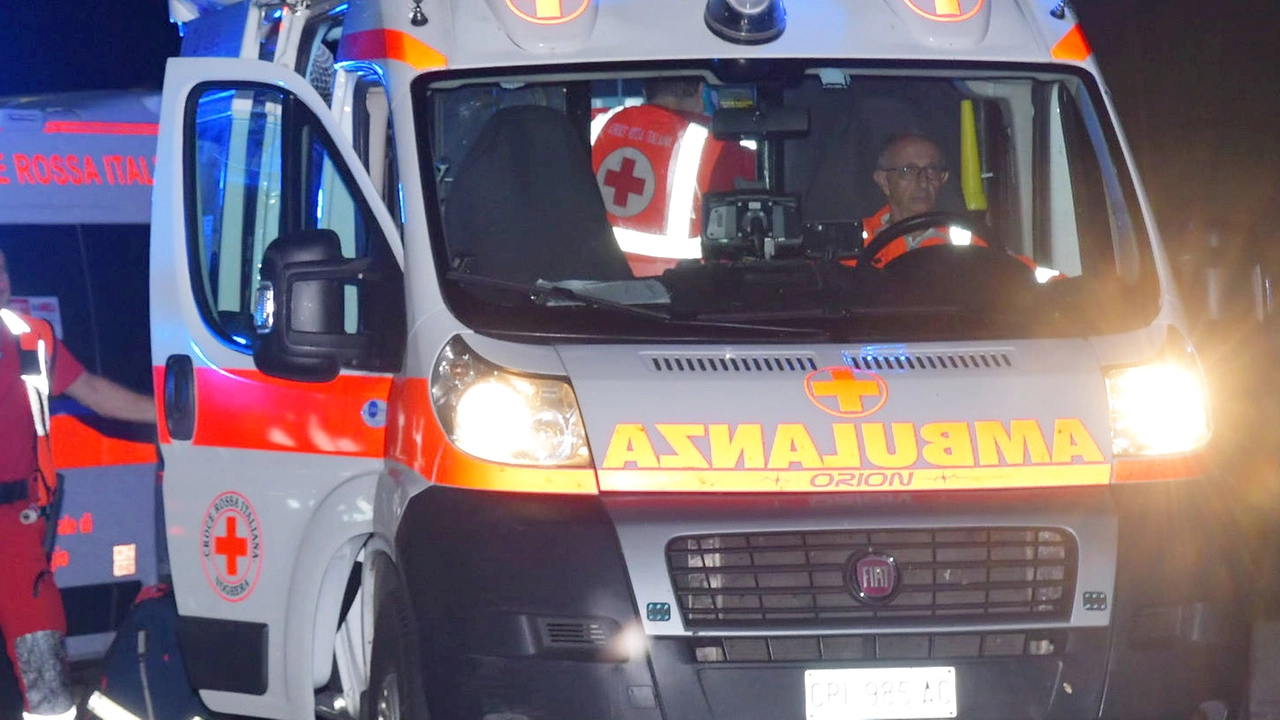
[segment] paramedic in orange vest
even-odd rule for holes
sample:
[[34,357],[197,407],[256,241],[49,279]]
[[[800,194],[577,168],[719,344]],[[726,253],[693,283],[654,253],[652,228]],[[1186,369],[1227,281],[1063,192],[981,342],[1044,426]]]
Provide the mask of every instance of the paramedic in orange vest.
[[593,166],[615,236],[637,277],[658,275],[681,260],[701,258],[700,221],[702,193],[734,190],[736,179],[755,180],[755,154],[735,141],[720,141],[710,136],[704,98],[705,83],[697,78],[656,78],[645,82],[646,104],[619,108],[596,118],[592,124]]
[[155,423],[155,409],[152,399],[86,371],[54,336],[50,323],[8,310],[11,288],[6,257],[0,250],[0,439],[0,540],[4,560],[0,586],[0,626],[25,699],[24,718],[74,718],[75,712],[63,642],[66,624],[61,598],[50,569],[45,537],[47,523],[57,521],[42,511],[57,482],[48,430],[50,398],[65,393],[100,415],[140,423]]
[[[884,228],[893,223],[933,211],[936,205],[938,192],[948,179],[949,173],[939,146],[929,137],[919,133],[903,133],[892,136],[884,145],[878,157],[873,179],[885,195],[888,203],[872,216],[862,220],[864,245],[868,243]],[[986,245],[984,241],[963,228],[935,227],[892,240],[872,261],[873,266],[880,267],[912,249],[949,243]]]

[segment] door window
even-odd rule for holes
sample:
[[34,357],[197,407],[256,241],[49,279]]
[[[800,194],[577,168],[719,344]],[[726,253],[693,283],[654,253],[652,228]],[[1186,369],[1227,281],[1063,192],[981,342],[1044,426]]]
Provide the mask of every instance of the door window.
[[206,86],[192,96],[188,170],[192,249],[192,278],[206,322],[221,340],[248,353],[253,341],[252,309],[263,253],[273,239],[300,230],[329,229],[338,234],[343,258],[373,258],[375,270],[365,283],[346,287],[344,328],[347,333],[373,332],[385,341],[379,343],[377,368],[398,367],[403,340],[403,294],[401,270],[354,179],[319,120],[283,89],[265,86]]

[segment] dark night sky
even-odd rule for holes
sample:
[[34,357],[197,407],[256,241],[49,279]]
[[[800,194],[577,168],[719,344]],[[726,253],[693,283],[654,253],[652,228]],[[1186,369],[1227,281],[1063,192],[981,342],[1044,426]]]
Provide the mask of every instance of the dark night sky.
[[[1263,221],[1269,228],[1280,222],[1280,130],[1280,3],[1275,0],[1075,0],[1076,6],[1105,73],[1166,237],[1179,232],[1196,207],[1211,221],[1220,217],[1244,231]],[[76,3],[0,0],[6,12],[0,27],[0,56],[11,71],[0,82],[0,94],[100,88],[159,87],[165,58],[178,50],[177,30],[168,22],[166,0],[82,0]]]
[[0,55],[9,71],[0,80],[0,94],[9,95],[43,91],[141,87],[159,87],[163,74],[164,59],[178,50],[177,28],[169,23],[166,0],[83,0],[73,3],[57,3],[38,0],[0,0],[4,10],[0,30]]
[[1166,240],[1174,240],[1194,216],[1229,233],[1251,236],[1273,235],[1280,220],[1280,69],[1280,3],[1270,0],[1076,0],[1075,4],[1111,90]]

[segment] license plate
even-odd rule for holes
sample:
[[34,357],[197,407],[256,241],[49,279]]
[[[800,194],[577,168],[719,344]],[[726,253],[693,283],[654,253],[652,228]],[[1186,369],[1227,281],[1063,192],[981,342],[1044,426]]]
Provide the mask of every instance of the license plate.
[[957,717],[957,701],[955,671],[954,667],[912,667],[902,668],[823,669],[805,671],[806,720],[928,720]]

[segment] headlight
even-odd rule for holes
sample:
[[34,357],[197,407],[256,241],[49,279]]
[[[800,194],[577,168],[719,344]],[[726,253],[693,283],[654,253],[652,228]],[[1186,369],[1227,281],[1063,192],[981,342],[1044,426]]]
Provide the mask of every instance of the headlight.
[[1116,456],[1142,456],[1184,453],[1200,449],[1209,441],[1211,426],[1206,384],[1198,362],[1186,341],[1176,330],[1171,330],[1168,348],[1162,358],[1149,364],[1113,369],[1107,373],[1106,380],[1110,404],[1113,439],[1113,451]]
[[435,365],[431,383],[431,391],[436,413],[451,441],[460,449],[481,459],[510,464],[548,466],[590,466],[591,460],[573,388],[564,380],[518,374],[499,368],[480,357],[459,338],[454,338],[443,349]]

